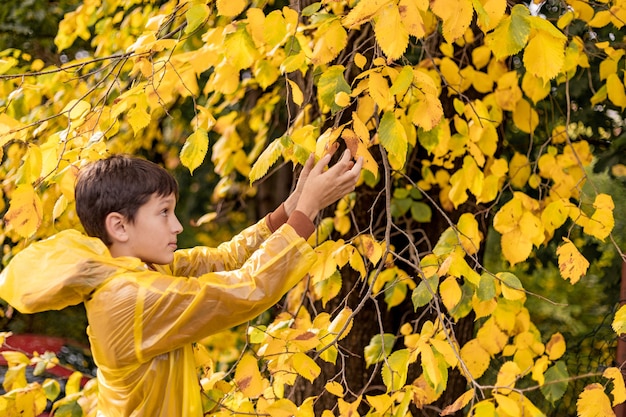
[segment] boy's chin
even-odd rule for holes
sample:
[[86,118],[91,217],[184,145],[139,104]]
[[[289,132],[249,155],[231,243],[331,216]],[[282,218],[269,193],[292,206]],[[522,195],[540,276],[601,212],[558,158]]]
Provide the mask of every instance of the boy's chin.
[[171,264],[174,258],[173,254],[169,254],[169,256],[164,256],[157,258],[144,259],[143,262],[149,265],[166,265]]

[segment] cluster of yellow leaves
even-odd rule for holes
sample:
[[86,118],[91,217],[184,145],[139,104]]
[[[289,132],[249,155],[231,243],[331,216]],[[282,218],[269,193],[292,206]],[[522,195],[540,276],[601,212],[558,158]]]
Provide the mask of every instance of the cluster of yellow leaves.
[[[85,376],[79,372],[72,373],[65,383],[64,390],[65,395],[60,400],[61,388],[59,381],[48,377],[42,382],[28,382],[26,376],[26,367],[33,367],[32,373],[36,376],[57,365],[59,361],[53,353],[47,352],[40,355],[36,353],[31,359],[21,352],[8,349],[0,352],[7,364],[7,369],[3,379],[2,386],[6,393],[0,397],[0,413],[6,417],[30,416],[34,417],[42,414],[46,408],[49,400],[54,402],[53,411],[58,415],[72,415],[76,411],[85,416],[94,416],[97,395],[97,388],[94,379],[88,381],[85,387],[81,388],[81,381]],[[0,340],[4,345],[4,337],[11,333],[2,333]]]

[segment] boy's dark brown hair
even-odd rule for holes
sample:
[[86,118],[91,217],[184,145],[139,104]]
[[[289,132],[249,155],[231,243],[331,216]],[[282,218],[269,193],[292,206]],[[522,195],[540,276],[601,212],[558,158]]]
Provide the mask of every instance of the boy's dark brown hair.
[[152,195],[165,196],[173,194],[178,198],[178,184],[171,174],[155,163],[136,157],[125,155],[114,155],[107,158],[90,163],[79,170],[75,191],[76,211],[86,233],[90,236],[100,238],[107,246],[112,243],[106,231],[105,220],[108,214],[116,212],[126,217],[129,221],[133,222],[138,209],[149,200]]

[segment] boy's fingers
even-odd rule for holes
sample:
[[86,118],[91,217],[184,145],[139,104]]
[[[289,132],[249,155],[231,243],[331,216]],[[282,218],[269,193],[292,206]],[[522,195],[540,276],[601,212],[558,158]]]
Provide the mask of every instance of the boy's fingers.
[[311,172],[315,172],[316,174],[320,174],[328,164],[329,163],[332,156],[333,155],[327,154],[325,154],[315,165],[311,170]]
[[311,153],[305,164],[303,168],[303,172],[310,172],[314,165],[315,159],[315,154],[313,153]]

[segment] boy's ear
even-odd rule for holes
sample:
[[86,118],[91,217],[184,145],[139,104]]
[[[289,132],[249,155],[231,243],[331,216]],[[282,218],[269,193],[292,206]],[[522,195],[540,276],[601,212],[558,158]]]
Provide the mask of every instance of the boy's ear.
[[105,221],[105,225],[106,231],[108,235],[112,242],[126,242],[128,239],[127,229],[126,227],[127,221],[126,217],[121,214],[117,212],[111,212],[106,216]]

